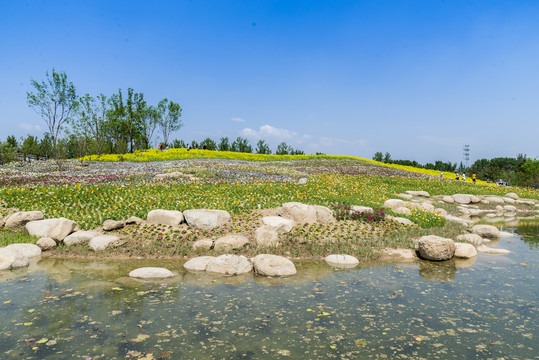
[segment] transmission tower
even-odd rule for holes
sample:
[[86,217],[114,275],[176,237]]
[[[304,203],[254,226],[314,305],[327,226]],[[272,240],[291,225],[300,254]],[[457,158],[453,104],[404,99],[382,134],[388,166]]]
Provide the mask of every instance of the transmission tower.
[[470,145],[466,144],[463,148],[463,159],[464,159],[466,164],[466,168],[468,168],[468,164],[470,151]]

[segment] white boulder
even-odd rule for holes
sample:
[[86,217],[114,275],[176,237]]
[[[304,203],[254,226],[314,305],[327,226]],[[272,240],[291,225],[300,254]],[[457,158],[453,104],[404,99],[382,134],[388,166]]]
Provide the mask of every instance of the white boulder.
[[129,274],[129,276],[135,278],[148,279],[152,279],[167,278],[175,276],[170,270],[164,268],[154,267],[145,267],[132,270]]
[[263,225],[255,230],[254,235],[255,241],[257,245],[264,246],[277,246],[279,243],[279,235],[277,231],[274,227],[267,225]]
[[430,197],[430,194],[428,192],[424,191],[411,191],[409,190],[405,192],[407,193],[407,194],[415,196],[428,197],[426,198]]
[[454,201],[460,204],[467,204],[471,203],[471,196],[467,194],[453,194],[452,197]]
[[484,238],[492,239],[496,239],[500,238],[500,231],[495,226],[489,225],[476,225],[472,227],[472,233],[476,234]]
[[359,264],[359,260],[353,256],[349,255],[341,254],[332,254],[327,256],[326,256],[324,260],[328,264],[332,266],[339,267],[354,267],[358,265]]
[[453,244],[455,245],[455,251],[454,256],[458,258],[462,258],[467,259],[477,256],[477,251],[474,245],[467,243],[461,243],[457,242]]
[[108,219],[110,220],[105,220],[103,224],[103,230],[106,231],[110,231],[120,229],[124,227],[125,226],[125,222],[120,220],[119,221],[115,220],[112,220]]
[[88,243],[91,239],[96,237],[99,236],[99,233],[91,231],[77,231],[73,233],[64,238],[63,243],[68,246],[71,246],[80,243]]
[[218,238],[215,242],[214,249],[217,250],[225,250],[225,251],[233,249],[240,249],[249,243],[249,239],[245,236],[240,234],[229,234],[231,235],[226,235]]
[[203,209],[194,209],[192,210],[185,210],[183,213],[185,220],[190,227],[205,231],[209,231],[222,226],[231,221],[231,217],[229,213],[223,210]]
[[101,251],[106,249],[107,247],[112,246],[116,246],[120,245],[121,242],[119,237],[118,236],[110,235],[103,235],[92,238],[88,243],[89,248],[93,250],[94,251]]
[[202,257],[198,257],[188,260],[183,266],[186,270],[193,271],[205,271],[208,264],[215,257],[211,256],[200,256]]
[[482,237],[476,234],[461,234],[456,237],[456,240],[460,242],[468,243],[474,246],[480,246],[483,242],[483,241]]
[[419,249],[419,253],[422,258],[429,260],[433,260],[437,261],[448,260],[452,258],[455,252],[455,248],[454,241],[451,239],[441,237],[434,235],[428,235],[420,238],[418,242]]
[[296,269],[293,263],[288,259],[281,256],[274,255],[268,254],[261,254],[256,256],[253,260],[254,271],[259,275],[270,276],[288,276],[293,275],[297,273]]
[[62,217],[57,220],[54,225],[50,227],[47,236],[58,242],[63,241],[69,234],[73,232],[73,231],[77,225],[75,221],[68,219]]
[[40,237],[46,237],[50,228],[55,224],[58,219],[44,219],[42,220],[30,221],[25,225],[26,229],[29,234],[30,235]]
[[267,225],[273,227],[277,232],[282,233],[289,233],[296,225],[294,221],[289,219],[278,216],[267,216],[262,218],[263,225]]
[[7,229],[16,229],[25,226],[29,222],[39,220],[43,220],[44,218],[42,211],[21,211],[10,215],[7,219],[4,225]]
[[252,264],[243,256],[234,255],[230,254],[225,254],[214,258],[209,261],[206,267],[206,272],[216,273],[226,275],[237,275],[241,274],[248,273],[252,270]]
[[50,250],[52,248],[56,247],[57,245],[56,241],[49,237],[41,237],[36,243],[42,251]]
[[25,256],[29,258],[41,256],[42,251],[38,246],[34,244],[21,243],[17,243],[15,244],[11,244],[5,247],[5,249],[9,249],[14,251],[18,253],[23,256]]
[[182,222],[184,218],[182,212],[175,210],[171,210],[155,209],[157,210],[152,210],[148,213],[147,218],[147,222],[150,223],[162,225],[177,226]]
[[394,211],[399,208],[405,206],[405,202],[403,200],[397,199],[390,199],[385,201],[383,206],[391,209]]

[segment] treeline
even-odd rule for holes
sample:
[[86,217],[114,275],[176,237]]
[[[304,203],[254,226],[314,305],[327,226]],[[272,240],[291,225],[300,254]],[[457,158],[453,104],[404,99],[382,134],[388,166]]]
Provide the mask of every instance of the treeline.
[[441,171],[465,173],[469,178],[474,173],[478,179],[494,182],[506,182],[510,185],[539,188],[539,160],[528,158],[523,154],[518,154],[516,158],[504,157],[490,159],[480,159],[476,161],[469,167],[465,167],[462,162],[458,165],[456,163],[437,161],[433,164],[429,163],[422,165],[416,161],[406,160],[394,160],[389,153],[382,154],[381,152],[376,152],[373,159],[383,163],[404,165]]
[[[17,140],[14,136],[8,136],[5,141],[0,141],[0,165],[14,161],[41,160],[51,159],[55,157],[53,150],[53,142],[49,133],[45,133],[41,139],[35,136],[28,135]],[[176,139],[170,142],[171,145],[161,144],[161,149],[164,150],[168,147],[177,148],[205,149],[210,150],[265,154],[271,154],[273,153],[269,145],[263,140],[259,140],[254,148],[246,138],[238,137],[232,141],[227,137],[221,137],[218,142],[208,137],[199,142],[195,140],[188,142]],[[71,133],[57,141],[56,150],[56,158],[61,159],[69,159],[78,158],[83,156],[96,154],[95,149],[95,143],[93,138],[81,136]],[[278,155],[304,155],[303,151],[298,149],[294,149],[285,142],[278,144],[274,153]],[[100,154],[123,154],[128,152],[128,146],[124,142],[124,146],[119,148],[112,146],[103,148]],[[148,149],[143,146],[139,147],[135,146],[134,149]]]

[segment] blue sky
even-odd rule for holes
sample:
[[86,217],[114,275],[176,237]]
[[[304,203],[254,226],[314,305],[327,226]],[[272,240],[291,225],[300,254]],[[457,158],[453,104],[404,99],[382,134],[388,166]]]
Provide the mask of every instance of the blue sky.
[[371,158],[376,151],[390,152],[393,158],[417,160],[422,163],[438,160],[461,162],[463,144],[470,144],[470,160],[522,154],[539,158],[539,1],[435,1],[224,1],[0,1],[0,140],[9,136],[43,135],[47,125],[27,105],[26,92],[31,90],[30,79],[42,80],[53,67],[66,73],[81,95],[86,93],[112,95],[119,88],[143,92],[147,101],[153,104],[166,97],[182,105],[184,127],[170,137],[189,140],[247,137],[253,145],[262,137],[274,148],[281,141],[310,153],[344,154]]

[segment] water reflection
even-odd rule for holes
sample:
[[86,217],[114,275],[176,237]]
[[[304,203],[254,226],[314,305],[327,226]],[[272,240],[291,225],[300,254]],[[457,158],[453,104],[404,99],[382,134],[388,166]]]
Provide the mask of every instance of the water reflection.
[[431,281],[452,282],[455,280],[455,276],[457,272],[456,264],[452,261],[438,262],[434,262],[422,261],[419,265],[419,274],[424,280]]

